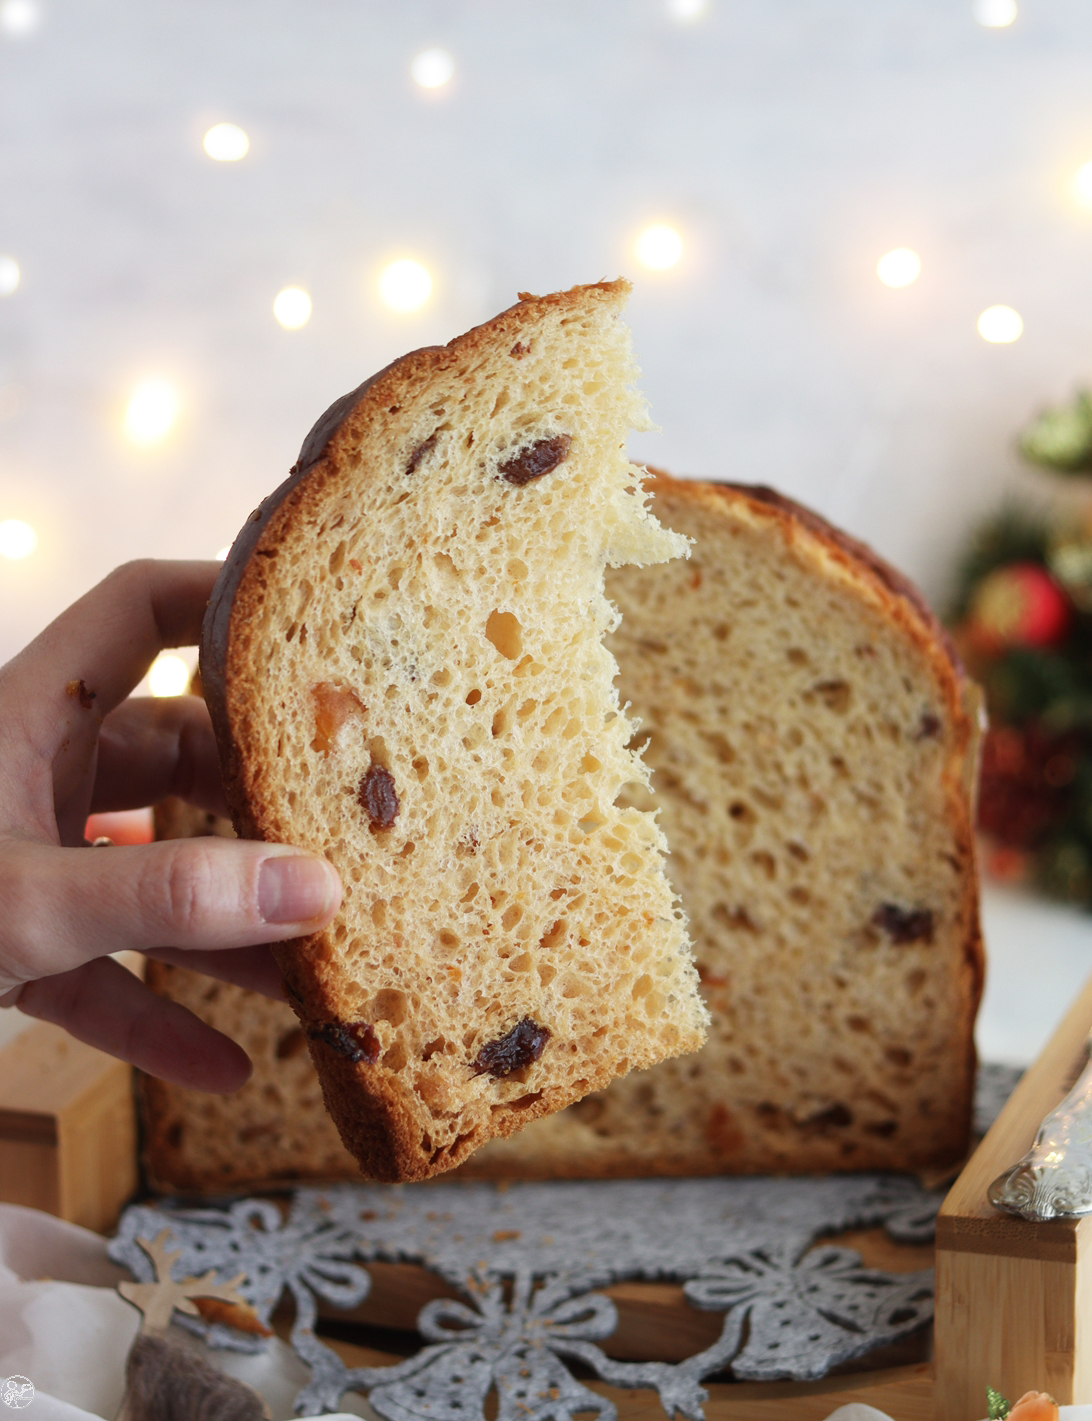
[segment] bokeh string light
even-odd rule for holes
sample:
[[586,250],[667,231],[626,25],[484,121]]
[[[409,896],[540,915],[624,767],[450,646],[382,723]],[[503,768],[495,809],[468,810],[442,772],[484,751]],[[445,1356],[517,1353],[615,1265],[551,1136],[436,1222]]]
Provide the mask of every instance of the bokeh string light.
[[973,7],[974,17],[981,26],[988,28],[1004,28],[1010,26],[1017,18],[1017,7],[1016,0],[975,0]]
[[380,274],[378,285],[380,299],[389,309],[406,314],[419,310],[426,304],[432,294],[433,282],[430,273],[422,263],[410,258],[403,258],[394,261],[385,266]]
[[[124,432],[134,445],[145,447],[162,443],[177,427],[180,410],[179,394],[166,380],[145,380],[133,390],[124,413]],[[426,306],[433,294],[433,276],[419,260],[404,258],[386,264],[379,276],[377,294],[390,311],[411,315]],[[632,251],[640,265],[651,272],[666,272],[680,264],[686,247],[681,233],[666,221],[647,225],[632,241]],[[424,50],[414,56],[410,68],[413,82],[424,90],[439,90],[451,83],[457,69],[451,53],[438,47]],[[236,162],[248,155],[250,143],[247,133],[235,123],[221,122],[208,129],[203,138],[203,152],[218,163]],[[897,248],[884,254],[875,265],[879,281],[894,289],[910,286],[921,275],[921,258],[909,248]],[[992,344],[1012,344],[1024,334],[1021,316],[1009,306],[994,306],[982,312],[976,324],[981,338]],[[299,330],[313,315],[310,295],[300,287],[285,287],[272,302],[275,319],[285,330]],[[40,24],[41,12],[35,0],[0,0],[0,34],[27,35]],[[38,545],[34,529],[19,520],[0,521],[0,556],[13,560],[28,556]],[[973,18],[983,27],[997,29],[1012,25],[1018,15],[1015,0],[973,0]],[[709,0],[661,0],[668,17],[681,23],[693,23],[709,15]],[[1092,161],[1080,167],[1071,180],[1070,193],[1076,206],[1092,211]],[[20,267],[13,257],[0,255],[0,297],[11,295],[20,285]]]
[[41,21],[41,11],[35,0],[5,0],[0,6],[0,32],[16,38],[21,38],[29,35],[37,29]]
[[38,544],[37,534],[33,527],[24,521],[16,519],[6,519],[0,522],[0,557],[11,560],[20,560],[27,557],[34,552]]
[[124,429],[130,441],[141,448],[161,443],[174,429],[180,410],[180,401],[177,391],[167,380],[151,378],[139,383],[131,392],[124,416]]
[[660,271],[669,269],[677,264],[682,256],[683,244],[680,234],[674,227],[664,223],[657,223],[647,227],[638,234],[634,244],[634,249],[638,262],[649,270]]
[[667,11],[671,18],[681,23],[692,23],[702,18],[709,12],[709,0],[667,0]]
[[978,318],[977,329],[982,338],[992,344],[1010,344],[1019,339],[1023,331],[1023,320],[1013,308],[1003,305],[995,305],[984,310]]
[[149,688],[153,696],[162,698],[178,696],[186,693],[190,679],[190,671],[186,662],[176,654],[166,652],[160,654],[153,663],[148,674]]
[[233,162],[241,160],[249,150],[249,138],[245,131],[234,123],[222,122],[210,128],[204,135],[203,144],[204,151],[212,159],[218,162]]
[[415,83],[421,88],[434,91],[444,88],[454,76],[455,64],[453,57],[443,48],[430,48],[415,55],[410,67],[411,75]]
[[908,248],[897,248],[884,254],[877,263],[877,275],[882,283],[891,288],[903,288],[913,283],[921,273],[921,260],[917,253]]
[[1070,186],[1071,196],[1077,205],[1087,210],[1092,210],[1092,161],[1082,165],[1073,176]]
[[306,324],[312,313],[312,302],[307,292],[297,287],[288,287],[281,290],[275,299],[273,305],[274,316],[282,327],[289,330],[296,330]]

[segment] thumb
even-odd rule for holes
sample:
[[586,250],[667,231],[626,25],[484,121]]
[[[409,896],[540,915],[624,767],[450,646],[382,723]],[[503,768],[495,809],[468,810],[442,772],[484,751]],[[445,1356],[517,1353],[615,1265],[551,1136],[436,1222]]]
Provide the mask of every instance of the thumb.
[[315,932],[333,918],[342,900],[338,871],[323,857],[288,846],[208,837],[102,850],[67,848],[10,840],[0,845],[0,995],[30,980],[70,971],[88,961],[122,949],[228,949],[282,940]]

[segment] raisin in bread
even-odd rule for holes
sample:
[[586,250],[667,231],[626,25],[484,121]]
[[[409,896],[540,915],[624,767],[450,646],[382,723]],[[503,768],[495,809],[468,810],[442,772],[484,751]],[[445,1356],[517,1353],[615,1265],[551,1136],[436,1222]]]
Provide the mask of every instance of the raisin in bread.
[[[245,1085],[229,1096],[215,1095],[139,1075],[144,1173],[153,1190],[205,1194],[358,1177],[357,1163],[345,1150],[323,1105],[320,1085],[309,1056],[303,1032],[290,1006],[238,986],[214,980],[185,968],[148,960],[145,981],[155,992],[192,1010],[199,1018],[244,1045],[255,1069]],[[171,798],[155,806],[156,839],[234,834],[230,822]]]
[[808,512],[766,490],[681,482],[660,475],[650,481],[657,516],[695,541],[690,563],[608,574],[607,589],[623,617],[608,643],[619,661],[622,702],[630,702],[653,787],[633,786],[629,803],[657,809],[670,845],[669,871],[687,912],[713,1029],[701,1054],[634,1075],[474,1157],[470,1172],[497,1175],[609,1175],[848,1169],[917,1169],[956,1162],[968,1144],[974,1070],[973,1027],[983,976],[972,827],[972,786],[980,722],[976,688],[965,679],[943,632],[912,587],[871,553]]
[[623,786],[647,774],[633,750],[603,638],[617,617],[602,591],[605,566],[658,563],[687,551],[685,540],[656,523],[623,445],[629,428],[648,425],[621,311],[629,286],[615,281],[521,303],[452,343],[408,355],[335,404],[310,433],[292,475],[243,528],[217,583],[206,619],[200,666],[237,831],[248,837],[297,843],[327,855],[343,876],[344,905],[326,931],[275,950],[337,1128],[367,1176],[384,1180],[419,1179],[460,1164],[476,1147],[602,1087],[613,1077],[700,1046],[707,1021],[681,915],[663,868],[663,838],[651,814],[616,801]]

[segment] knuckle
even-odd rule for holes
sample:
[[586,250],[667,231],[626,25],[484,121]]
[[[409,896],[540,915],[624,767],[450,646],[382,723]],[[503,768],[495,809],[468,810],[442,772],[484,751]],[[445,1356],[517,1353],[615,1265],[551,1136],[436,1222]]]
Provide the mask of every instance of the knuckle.
[[163,855],[150,856],[139,880],[140,906],[150,931],[166,933],[168,937],[196,935],[211,924],[216,915],[217,879],[209,852],[199,840],[184,841]]
[[105,579],[107,584],[115,585],[127,591],[145,587],[149,584],[155,564],[155,560],[148,558],[132,559],[116,567]]

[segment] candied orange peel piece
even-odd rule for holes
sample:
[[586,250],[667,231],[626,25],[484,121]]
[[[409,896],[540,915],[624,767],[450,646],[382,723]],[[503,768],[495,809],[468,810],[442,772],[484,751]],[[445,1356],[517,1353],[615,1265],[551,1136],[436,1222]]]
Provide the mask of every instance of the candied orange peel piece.
[[1028,1391],[1014,1403],[1009,1413],[1007,1421],[1059,1421],[1059,1407],[1054,1398],[1046,1392]]

